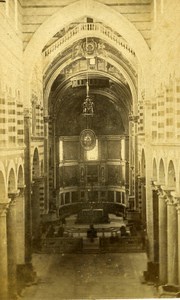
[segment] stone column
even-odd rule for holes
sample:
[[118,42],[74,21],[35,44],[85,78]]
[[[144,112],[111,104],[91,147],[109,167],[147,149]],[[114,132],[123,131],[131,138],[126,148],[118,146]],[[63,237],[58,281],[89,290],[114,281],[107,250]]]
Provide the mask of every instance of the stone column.
[[178,237],[178,285],[180,285],[180,197],[177,198],[178,202],[177,208],[178,220],[178,231],[177,229]]
[[31,195],[32,201],[32,236],[33,244],[38,238],[39,240],[39,235],[40,217],[40,210],[39,191],[39,187],[41,179],[42,178],[38,177],[36,179],[35,177],[32,186],[32,197]]
[[146,218],[147,232],[148,244],[147,242],[148,248],[148,258],[149,262],[154,262],[154,234],[153,217],[153,202],[152,187],[150,183],[151,182],[150,177],[150,175],[148,171],[150,168],[150,162],[149,160],[150,158],[147,154],[146,159],[147,157],[146,162]]
[[129,136],[125,136],[125,183],[128,188],[129,188]]
[[8,300],[8,270],[7,251],[7,219],[6,221],[7,210],[9,205],[8,201],[7,203],[0,203],[0,258],[1,256],[0,263],[0,299]]
[[131,197],[133,193],[133,189],[132,182],[133,182],[132,177],[133,176],[132,171],[132,159],[133,143],[133,138],[132,134],[133,130],[133,118],[130,114],[129,119],[129,194]]
[[57,158],[56,149],[57,151],[56,144],[57,144],[56,139],[57,139],[56,136],[56,118],[54,115],[52,118],[53,137],[53,141],[52,145],[53,149],[53,188],[55,189],[57,188],[57,184],[56,171],[57,173],[56,166]]
[[138,196],[138,116],[135,115],[134,118],[134,187],[135,203],[135,208],[138,209],[139,209]]
[[45,116],[44,119],[44,167],[45,185],[45,209],[47,213],[49,209],[49,116]]
[[32,226],[31,205],[31,155],[31,114],[29,110],[30,109],[25,109],[24,116],[24,141],[25,145],[24,156],[24,168],[25,184],[26,186],[24,191],[25,201],[25,260],[28,265],[31,261],[32,249]]
[[[144,116],[145,118],[144,129],[146,133],[145,136],[145,162],[144,160],[145,166],[145,174],[141,175],[145,175],[146,181],[146,222],[147,228],[148,248],[148,258],[150,262],[154,262],[154,249],[153,230],[153,209],[152,188],[152,184],[151,186],[152,179],[152,175],[150,171],[152,168],[152,158],[151,137],[151,132],[149,129],[149,124],[151,124],[151,106],[152,108],[151,100],[147,100],[150,95],[150,91],[146,88],[146,95],[144,100],[143,98]],[[151,77],[151,73],[149,73],[150,78]]]
[[158,197],[159,199],[159,279],[161,283],[166,283],[167,281],[167,211],[166,196],[165,196],[161,193],[160,192]]
[[16,297],[15,296],[17,292],[16,280],[17,266],[17,245],[16,216],[16,199],[17,193],[9,193],[8,196],[11,200],[9,205],[9,209],[7,215],[7,242],[8,262],[8,271],[9,287],[9,291],[10,299],[14,297]]
[[17,244],[17,264],[21,265],[24,264],[25,264],[25,206],[24,191],[24,187],[18,187],[18,188],[20,191],[19,195],[16,198],[16,226]]
[[72,202],[72,190],[70,193],[70,205]]
[[145,182],[145,177],[140,177],[140,186],[141,202],[141,216],[143,224],[145,225],[146,221],[146,197]]
[[65,198],[65,191],[63,194],[63,205],[67,204],[66,203]]
[[129,157],[130,169],[129,167],[130,173],[129,180],[129,184],[130,196],[131,194],[134,198],[134,209],[138,209],[138,204],[137,199],[138,201],[137,192],[137,183],[138,165],[138,161],[137,134],[137,126],[138,116],[130,114],[129,117]]
[[125,138],[124,136],[121,140],[121,165],[120,163],[121,169],[121,177],[122,185],[124,185],[126,181],[126,177],[125,162]]
[[175,205],[171,196],[168,197],[167,206],[167,261],[167,268],[168,280],[168,284],[176,284],[177,282],[177,213]]
[[116,195],[116,191],[114,191],[114,202],[116,203],[117,202]]
[[157,189],[153,189],[152,191],[153,203],[153,230],[154,248],[154,263],[159,263],[159,204],[158,193]]

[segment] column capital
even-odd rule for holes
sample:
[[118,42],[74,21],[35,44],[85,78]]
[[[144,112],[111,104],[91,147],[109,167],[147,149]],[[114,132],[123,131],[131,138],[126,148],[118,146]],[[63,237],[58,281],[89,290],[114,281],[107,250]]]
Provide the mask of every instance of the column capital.
[[7,211],[9,207],[10,200],[8,198],[8,201],[3,203],[2,201],[0,204],[0,216],[6,216]]
[[36,105],[36,108],[40,109],[38,108],[40,108],[40,104],[38,102]]
[[138,176],[138,179],[141,185],[145,185],[146,181],[146,180],[145,176]]
[[177,205],[176,207],[178,218],[180,215],[180,205]]
[[50,114],[49,119],[53,121],[56,120],[56,115],[54,114],[52,115],[51,116]]
[[24,190],[26,186],[27,185],[19,185],[18,187],[19,195],[17,196],[22,196],[24,192]]
[[29,108],[24,108],[24,117],[26,118],[30,118],[31,116],[31,112]]
[[138,115],[133,115],[131,112],[129,115],[129,121],[136,123],[137,123],[139,118]]
[[176,202],[175,204],[174,200],[172,196],[167,196],[166,200],[167,206],[175,206]]
[[32,185],[36,185],[34,184],[41,182],[44,178],[46,176],[36,176],[38,177],[34,177],[31,183]]
[[10,200],[11,205],[14,201],[15,202],[16,197],[19,195],[20,191],[21,190],[15,190],[8,192],[8,197]]
[[44,122],[47,123],[48,123],[50,118],[49,115],[47,115],[42,118],[44,118]]
[[167,197],[168,197],[172,198],[173,196],[173,195],[175,188],[174,187],[170,187],[161,185],[161,189],[162,189],[165,194],[166,192]]
[[172,193],[174,190],[174,188],[172,187],[161,186],[162,192],[163,196],[164,195],[166,203],[168,204],[166,205],[172,206],[170,205],[175,205],[174,198],[172,195]]
[[175,193],[177,192],[172,192],[171,194],[173,198],[174,202],[175,206],[176,204],[176,208],[178,212],[179,214],[180,212],[180,194]]
[[156,191],[157,191],[159,196],[163,195],[163,190],[162,192],[161,184],[157,182],[152,179],[151,181],[152,189]]
[[179,216],[180,214],[180,199],[179,197],[179,201],[176,205],[176,209]]
[[144,100],[143,104],[144,103],[146,107],[151,108],[152,104],[151,100],[145,99],[147,100]]
[[166,203],[168,200],[168,198],[166,194],[164,193],[162,192],[164,191],[158,191],[158,195],[159,199],[163,199]]

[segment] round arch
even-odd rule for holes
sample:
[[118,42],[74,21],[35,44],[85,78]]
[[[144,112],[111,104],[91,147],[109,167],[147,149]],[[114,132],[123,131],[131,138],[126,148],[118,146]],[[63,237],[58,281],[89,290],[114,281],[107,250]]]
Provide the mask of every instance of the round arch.
[[17,186],[19,187],[23,187],[24,183],[24,173],[23,166],[21,165],[19,165],[17,175]]
[[167,183],[169,187],[175,187],[176,185],[176,175],[173,161],[171,159],[168,166],[167,181]]
[[159,165],[159,180],[160,184],[165,184],[165,168],[163,159],[161,157]]
[[8,179],[8,193],[16,191],[17,187],[16,177],[15,173],[14,168],[12,168],[9,170]]
[[[128,84],[131,92],[133,101],[136,102],[137,98],[137,92],[135,86],[135,85],[132,79],[126,71],[118,63],[114,61],[110,58],[106,58],[107,63],[108,62],[118,69],[123,75],[127,81]],[[44,106],[46,110],[48,107],[48,101],[51,88],[53,83],[59,74],[64,68],[68,63],[69,62],[67,61],[64,63],[59,67],[56,70],[49,79],[47,83],[44,95]],[[118,82],[112,75],[108,75],[109,77]],[[102,74],[107,75],[105,72],[102,72]],[[104,58],[103,56],[99,56],[100,58]],[[70,62],[72,61],[70,60],[68,61]]]
[[40,165],[41,172],[41,176],[43,176],[44,170],[44,161],[42,159]]
[[39,153],[38,148],[35,148],[34,151],[33,155],[32,170],[32,179],[40,176],[40,168]]
[[11,190],[16,190],[17,188],[17,181],[16,168],[15,164],[13,160],[11,160],[8,166],[7,177],[7,188],[8,192]]
[[155,157],[153,160],[153,172],[152,177],[153,175],[153,180],[155,180],[156,182],[157,178],[157,165]]
[[7,197],[7,190],[6,179],[5,170],[4,166],[2,162],[0,162],[0,193],[1,191],[0,196],[0,202],[5,202],[5,201]]
[[0,189],[1,193],[0,198],[2,199],[1,201],[2,203],[5,199],[6,195],[6,191],[5,178],[3,173],[0,169]]
[[146,166],[145,153],[144,149],[142,149],[141,160],[141,171],[140,169],[141,173],[141,177],[145,177],[146,175]]
[[143,73],[144,81],[147,91],[149,90],[148,85],[150,77],[149,66],[150,61],[151,53],[146,42],[140,33],[130,21],[126,19],[123,15],[111,8],[101,3],[97,2],[93,0],[83,1],[85,0],[79,0],[74,3],[69,5],[64,8],[60,9],[41,25],[34,34],[26,48],[24,55],[25,72],[26,82],[27,82],[26,91],[28,86],[28,92],[24,95],[25,97],[27,94],[26,103],[29,107],[30,95],[30,84],[31,78],[33,71],[34,66],[44,47],[52,36],[53,36],[61,29],[74,21],[86,16],[94,18],[104,23],[120,34],[127,42],[134,51],[138,59]]

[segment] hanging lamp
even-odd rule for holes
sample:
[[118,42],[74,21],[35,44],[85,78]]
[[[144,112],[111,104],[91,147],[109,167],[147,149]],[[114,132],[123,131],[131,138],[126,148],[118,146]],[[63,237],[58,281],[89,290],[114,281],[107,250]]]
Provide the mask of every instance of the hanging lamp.
[[[93,130],[91,129],[90,128],[90,124],[94,114],[94,103],[92,99],[89,94],[89,87],[88,68],[88,60],[87,63],[87,72],[86,91],[86,97],[83,103],[82,110],[82,114],[83,116],[86,120],[86,127],[80,134],[80,138],[81,146],[87,151],[93,150],[96,145],[96,136]],[[87,43],[87,37],[86,39],[86,45]]]

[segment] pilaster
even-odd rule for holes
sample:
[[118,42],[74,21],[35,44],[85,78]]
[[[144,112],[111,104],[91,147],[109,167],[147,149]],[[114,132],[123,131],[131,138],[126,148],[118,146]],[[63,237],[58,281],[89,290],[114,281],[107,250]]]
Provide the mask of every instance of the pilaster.
[[25,186],[19,186],[18,189],[20,191],[18,196],[16,198],[16,226],[17,244],[17,264],[25,264],[25,205],[24,192]]
[[49,210],[49,117],[50,116],[46,115],[44,117],[44,167],[45,185],[45,209],[47,213]]
[[162,189],[158,194],[159,202],[159,281],[164,284],[165,283],[167,282],[167,203],[166,205],[167,196],[163,193]]
[[171,191],[167,190],[166,189],[167,201],[167,264],[168,284],[176,284],[177,282],[177,233],[177,215],[176,206],[174,200],[174,199],[171,194]]
[[31,205],[32,211],[32,240],[34,243],[37,239],[39,242],[39,238],[40,220],[40,194],[39,196],[40,190],[40,183],[42,179],[43,181],[43,177],[36,177],[32,183],[32,197],[31,195],[32,201],[32,207]]
[[[148,258],[150,262],[154,262],[154,235],[153,216],[153,199],[152,188],[148,172],[146,172],[146,220],[147,228],[148,246]],[[148,171],[148,168],[149,164],[147,164],[147,159],[146,161],[146,167]]]
[[9,205],[9,201],[8,201],[4,203],[0,203],[0,240],[1,238],[0,247],[0,258],[1,256],[0,263],[0,299],[8,300],[8,269],[7,250],[7,212]]
[[29,109],[25,109],[24,114],[24,140],[25,144],[24,159],[24,172],[25,182],[26,186],[24,191],[25,201],[25,259],[26,263],[30,263],[31,261],[32,249],[32,226],[31,205],[31,113]]
[[17,290],[16,276],[17,272],[17,246],[16,217],[16,198],[18,195],[18,190],[17,192],[9,193],[8,196],[11,200],[9,204],[9,207],[7,217],[7,239],[8,243],[7,243],[8,263],[8,271],[9,287],[9,291],[10,299],[16,296]]
[[174,193],[174,201],[176,205],[177,215],[177,270],[178,268],[177,273],[177,278],[178,276],[177,281],[178,285],[180,285],[180,195],[178,195]]
[[140,193],[139,197],[140,195],[141,205],[141,216],[143,224],[147,223],[146,222],[146,181],[145,177],[139,177],[138,180],[140,188]]
[[178,222],[178,285],[180,285],[180,197],[177,198],[178,202],[177,208]]

